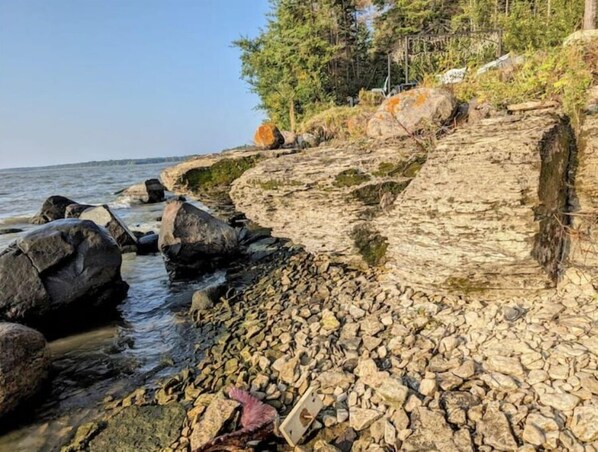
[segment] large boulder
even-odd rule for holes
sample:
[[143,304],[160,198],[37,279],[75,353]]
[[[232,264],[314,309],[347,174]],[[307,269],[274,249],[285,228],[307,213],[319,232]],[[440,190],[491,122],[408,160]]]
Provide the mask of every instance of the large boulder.
[[590,115],[585,118],[581,131],[580,148],[577,155],[577,174],[575,180],[575,214],[571,216],[572,239],[570,256],[570,261],[575,268],[583,273],[585,277],[598,283],[598,144],[598,115]]
[[113,314],[112,308],[127,295],[128,285],[121,280],[120,269],[122,260],[120,248],[106,230],[87,220],[65,219],[49,223],[23,236],[0,253],[0,320],[27,324],[43,332],[62,333],[62,329],[71,330],[88,320]]
[[387,239],[387,268],[393,278],[413,287],[428,291],[463,293],[473,296],[515,294],[519,291],[536,291],[554,287],[561,272],[568,247],[566,227],[569,221],[567,213],[571,197],[571,163],[573,159],[574,139],[568,125],[552,115],[539,115],[531,117],[491,118],[463,128],[441,140],[429,155],[424,167],[408,188],[388,207],[388,215],[376,217],[371,224]]
[[50,363],[49,354],[45,338],[41,333],[22,325],[11,323],[0,322],[0,417],[14,410],[24,401],[37,393],[48,373]]
[[386,215],[386,206],[406,188],[425,162],[425,156],[412,140],[404,139],[395,143],[382,146],[373,146],[369,143],[344,143],[340,146],[328,146],[311,149],[292,155],[266,161],[249,170],[234,183],[230,194],[237,209],[242,212],[252,221],[272,231],[272,235],[290,239],[312,253],[327,253],[340,262],[359,267],[381,264],[384,244],[376,238],[380,236],[368,227],[377,215]]
[[263,149],[277,149],[281,147],[285,144],[285,138],[279,130],[274,124],[270,123],[266,123],[259,126],[256,131],[254,137],[254,141],[257,146]]
[[579,30],[573,33],[567,37],[564,41],[563,45],[566,46],[583,45],[597,41],[598,41],[598,29],[593,29],[591,30]]
[[225,263],[238,252],[238,238],[236,230],[224,222],[212,216],[208,213],[188,203],[178,200],[168,201],[164,209],[159,237],[159,247],[164,256],[167,270],[170,276],[174,279],[190,278],[212,270]]
[[72,204],[77,204],[76,202],[66,197],[55,195],[56,196],[51,196],[45,200],[41,208],[40,212],[31,219],[31,223],[36,224],[44,224],[53,221],[65,218],[65,212],[67,207]]
[[134,234],[130,231],[124,222],[106,205],[100,206],[88,206],[84,209],[80,209],[75,206],[69,206],[69,210],[68,215],[75,218],[92,221],[98,225],[106,228],[110,234],[115,240],[123,252],[135,252],[137,249],[137,239]]
[[405,137],[424,130],[430,127],[440,127],[453,117],[457,108],[457,101],[453,94],[445,89],[433,88],[419,88],[395,95],[385,100],[374,115],[369,121],[367,127],[367,135],[372,138],[385,139],[396,137]]
[[158,179],[149,179],[144,182],[132,186],[126,189],[116,193],[117,194],[128,197],[139,202],[148,204],[161,202],[165,200],[165,188]]

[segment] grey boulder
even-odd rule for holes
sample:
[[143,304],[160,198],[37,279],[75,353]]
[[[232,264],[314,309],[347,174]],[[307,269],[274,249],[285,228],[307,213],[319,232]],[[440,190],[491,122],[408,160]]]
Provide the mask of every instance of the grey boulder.
[[213,270],[226,263],[238,253],[238,238],[236,230],[222,221],[188,203],[176,199],[167,203],[164,210],[159,237],[159,249],[163,253],[167,270],[172,279],[178,279],[191,278]]
[[126,225],[106,204],[101,206],[89,206],[82,210],[75,207],[69,207],[69,216],[83,220],[89,220],[107,229],[109,233],[114,239],[123,252],[135,252],[137,249],[137,239],[134,234],[130,231]]
[[77,204],[76,202],[66,197],[55,195],[56,196],[51,196],[45,200],[41,208],[40,212],[31,219],[31,223],[36,224],[45,224],[49,222],[65,218],[65,212],[67,207],[72,204]]
[[45,338],[41,333],[22,325],[10,323],[0,322],[0,417],[14,410],[26,400],[37,393],[48,374],[50,359]]
[[23,236],[0,253],[0,320],[26,324],[45,332],[57,333],[76,328],[89,319],[97,319],[99,315],[107,313],[127,295],[128,285],[121,280],[120,270],[122,259],[120,250],[106,230],[87,220],[65,219],[47,224]]

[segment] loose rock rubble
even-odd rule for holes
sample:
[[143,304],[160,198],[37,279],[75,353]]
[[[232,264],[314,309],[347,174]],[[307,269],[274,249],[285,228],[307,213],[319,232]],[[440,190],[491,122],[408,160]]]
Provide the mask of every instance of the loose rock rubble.
[[[217,340],[206,352],[198,367],[168,380],[152,399],[155,404],[184,403],[188,410],[180,439],[170,446],[176,450],[187,450],[191,433],[214,418],[207,414],[219,391],[234,385],[251,391],[256,397],[277,409],[284,418],[302,394],[312,385],[326,405],[297,450],[439,450],[443,451],[498,450],[594,450],[598,436],[598,335],[593,326],[598,318],[597,297],[578,293],[552,293],[541,298],[494,301],[476,301],[455,297],[427,296],[422,293],[384,283],[376,271],[361,273],[293,249],[283,249],[265,266],[247,290],[220,300],[216,309],[194,313],[198,326],[218,332]],[[288,450],[283,441],[278,438],[278,450]],[[144,397],[142,403],[153,401]]]

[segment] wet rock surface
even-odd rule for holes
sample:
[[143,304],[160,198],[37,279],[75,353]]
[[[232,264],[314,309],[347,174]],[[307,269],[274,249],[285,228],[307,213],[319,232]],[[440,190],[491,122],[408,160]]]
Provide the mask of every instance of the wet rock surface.
[[137,239],[122,220],[106,205],[98,206],[89,207],[81,211],[77,216],[80,220],[88,220],[92,221],[98,225],[104,227],[114,239],[123,252],[135,252],[137,249]]
[[120,450],[125,451],[152,451],[163,450],[175,442],[180,434],[185,416],[185,410],[181,405],[173,403],[162,406],[132,406],[125,408],[106,423],[106,428],[102,430],[90,441],[86,447],[79,449],[99,452]]
[[161,202],[165,200],[165,188],[162,184],[159,179],[149,179],[141,183],[132,186],[117,193],[123,196],[126,196],[138,202],[149,204]]
[[50,358],[45,339],[42,334],[30,328],[17,324],[0,322],[0,417],[4,416],[17,408],[25,401],[37,393],[48,374],[50,365]]
[[71,219],[53,221],[21,237],[0,254],[0,319],[32,325],[44,332],[62,332],[72,330],[89,320],[89,314],[94,313],[102,319],[112,314],[112,310],[126,295],[129,286],[120,277],[121,253],[115,242],[103,228],[90,221]]
[[178,200],[174,200],[167,203],[164,212],[160,229],[158,246],[164,257],[167,270],[173,279],[182,279],[197,276],[222,266],[238,253],[238,236],[236,230],[208,213],[190,204]]
[[76,202],[65,197],[57,195],[48,197],[44,202],[39,213],[30,220],[34,224],[44,224],[53,221],[65,218],[65,212],[67,207],[72,204],[77,204]]

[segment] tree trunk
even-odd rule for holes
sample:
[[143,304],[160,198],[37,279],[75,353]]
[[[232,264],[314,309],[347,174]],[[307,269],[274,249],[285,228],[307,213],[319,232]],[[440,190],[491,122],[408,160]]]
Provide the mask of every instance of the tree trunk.
[[584,30],[592,30],[596,28],[596,18],[597,4],[597,0],[585,0],[585,5],[584,26]]
[[294,102],[294,98],[292,97],[291,96],[289,103],[289,110],[290,130],[291,132],[295,132],[296,126],[296,118]]

